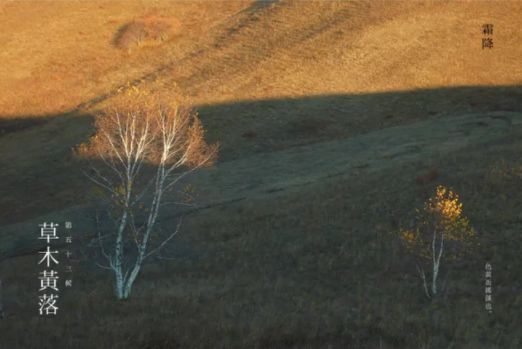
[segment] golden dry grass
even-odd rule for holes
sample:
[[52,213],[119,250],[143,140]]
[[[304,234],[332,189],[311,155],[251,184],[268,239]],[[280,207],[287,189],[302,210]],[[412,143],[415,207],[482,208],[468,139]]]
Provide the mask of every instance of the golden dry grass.
[[[247,7],[249,1],[227,1],[208,3],[195,1],[157,2],[152,5],[142,2],[24,2],[7,2],[3,6],[0,41],[3,48],[0,58],[2,72],[0,111],[3,116],[38,115],[66,110],[108,91],[120,84],[141,77],[159,67],[170,64],[169,68],[153,79],[152,84],[167,87],[175,81],[199,104],[229,101],[332,94],[406,90],[444,86],[509,85],[520,83],[522,71],[517,62],[521,54],[519,24],[522,10],[520,2],[362,2],[312,1],[275,4],[256,11],[239,11]],[[120,28],[140,17],[154,19],[163,16],[179,23],[180,37],[166,45],[130,57],[110,44]],[[494,51],[481,50],[481,25],[495,20]]]
[[146,1],[132,1],[128,2],[104,1],[71,2],[66,1],[17,1],[3,3],[0,24],[0,41],[2,48],[0,55],[0,116],[7,117],[34,115],[62,112],[73,108],[82,102],[102,94],[118,85],[143,74],[149,69],[158,66],[158,52],[154,50],[131,56],[115,47],[112,42],[119,29],[137,18],[169,17],[183,28],[183,33],[174,44],[182,48],[179,54],[194,47],[193,43],[213,26],[242,8],[244,1],[217,2],[209,8],[203,1],[175,2],[167,1],[150,3]]

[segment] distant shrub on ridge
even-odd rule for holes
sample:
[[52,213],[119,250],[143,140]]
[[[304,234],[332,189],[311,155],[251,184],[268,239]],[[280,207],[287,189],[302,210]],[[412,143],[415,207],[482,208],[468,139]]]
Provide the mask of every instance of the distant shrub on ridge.
[[149,46],[157,45],[173,36],[179,28],[179,22],[172,18],[153,16],[147,16],[142,18],[136,19],[124,25],[119,29],[114,38],[113,43],[116,47],[129,50],[134,47]]

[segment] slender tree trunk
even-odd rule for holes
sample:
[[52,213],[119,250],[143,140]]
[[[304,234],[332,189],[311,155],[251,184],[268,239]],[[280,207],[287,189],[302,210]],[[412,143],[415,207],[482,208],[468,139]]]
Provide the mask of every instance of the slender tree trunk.
[[424,272],[423,268],[418,265],[417,264],[417,268],[423,282],[423,288],[427,297],[427,298],[431,298],[431,296],[429,292],[426,280],[425,272]]
[[3,292],[2,286],[2,282],[0,279],[0,319],[3,319],[4,317],[3,301],[3,297],[2,290]]
[[437,281],[440,268],[441,258],[443,253],[444,245],[444,236],[441,232],[440,244],[438,250],[436,248],[436,231],[434,231],[433,239],[432,244],[432,252],[433,264],[432,281],[431,290],[432,296],[436,296],[438,292]]
[[439,266],[438,264],[435,264],[433,268],[432,280],[431,291],[432,295],[435,296],[437,295],[437,281]]
[[128,278],[126,281],[125,286],[123,290],[123,295],[124,299],[130,297],[131,292],[133,284],[137,277],[141,268],[142,262],[141,257],[138,257],[138,259],[136,262],[134,267],[130,273]]
[[122,216],[122,219],[119,226],[115,246],[114,271],[116,280],[116,295],[118,299],[122,299],[123,296],[124,280],[122,264],[123,252],[123,235],[127,222],[127,211],[125,211]]

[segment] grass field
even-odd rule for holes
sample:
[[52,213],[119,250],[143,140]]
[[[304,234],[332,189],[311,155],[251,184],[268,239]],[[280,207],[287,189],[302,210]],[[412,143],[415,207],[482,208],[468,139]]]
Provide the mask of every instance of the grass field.
[[[5,316],[0,322],[0,348],[522,348],[521,201],[518,192],[522,182],[521,138],[522,87],[522,3],[515,1],[489,2],[481,1],[153,1],[0,1],[0,243],[0,268]],[[39,221],[58,219],[73,220],[76,249],[93,228],[88,221],[91,190],[71,150],[92,135],[94,114],[110,104],[117,92],[134,87],[154,93],[177,92],[198,110],[209,141],[221,143],[217,166],[193,177],[202,208],[188,211],[171,253],[173,260],[153,259],[140,274],[129,301],[114,300],[111,275],[78,256],[74,261],[73,286],[60,293],[60,313],[53,319],[37,316],[38,266],[33,242]],[[480,248],[463,263],[443,266],[441,279],[448,286],[443,296],[430,302],[425,296],[412,259],[399,243],[396,233],[441,183],[458,191],[466,214],[477,231]],[[484,263],[493,264],[493,315],[484,310]],[[493,49],[482,49],[482,24],[494,23]],[[178,211],[163,211],[162,228],[174,227]]]

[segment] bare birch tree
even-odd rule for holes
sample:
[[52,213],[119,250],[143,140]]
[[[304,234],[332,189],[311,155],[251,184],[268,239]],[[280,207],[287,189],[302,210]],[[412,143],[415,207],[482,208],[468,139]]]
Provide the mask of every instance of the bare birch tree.
[[101,267],[113,272],[115,279],[115,294],[118,299],[126,299],[130,296],[133,285],[145,260],[162,249],[178,231],[179,225],[153,245],[152,241],[159,236],[157,225],[166,194],[174,188],[181,178],[204,166],[212,165],[217,153],[217,145],[208,145],[204,140],[204,132],[197,115],[193,110],[182,107],[173,99],[162,99],[136,91],[117,97],[112,106],[97,115],[95,123],[96,131],[88,143],[81,145],[76,152],[83,159],[88,159],[90,164],[86,175],[109,200],[107,215],[115,223],[108,233],[98,228],[98,239],[99,247],[105,263],[96,263]]

